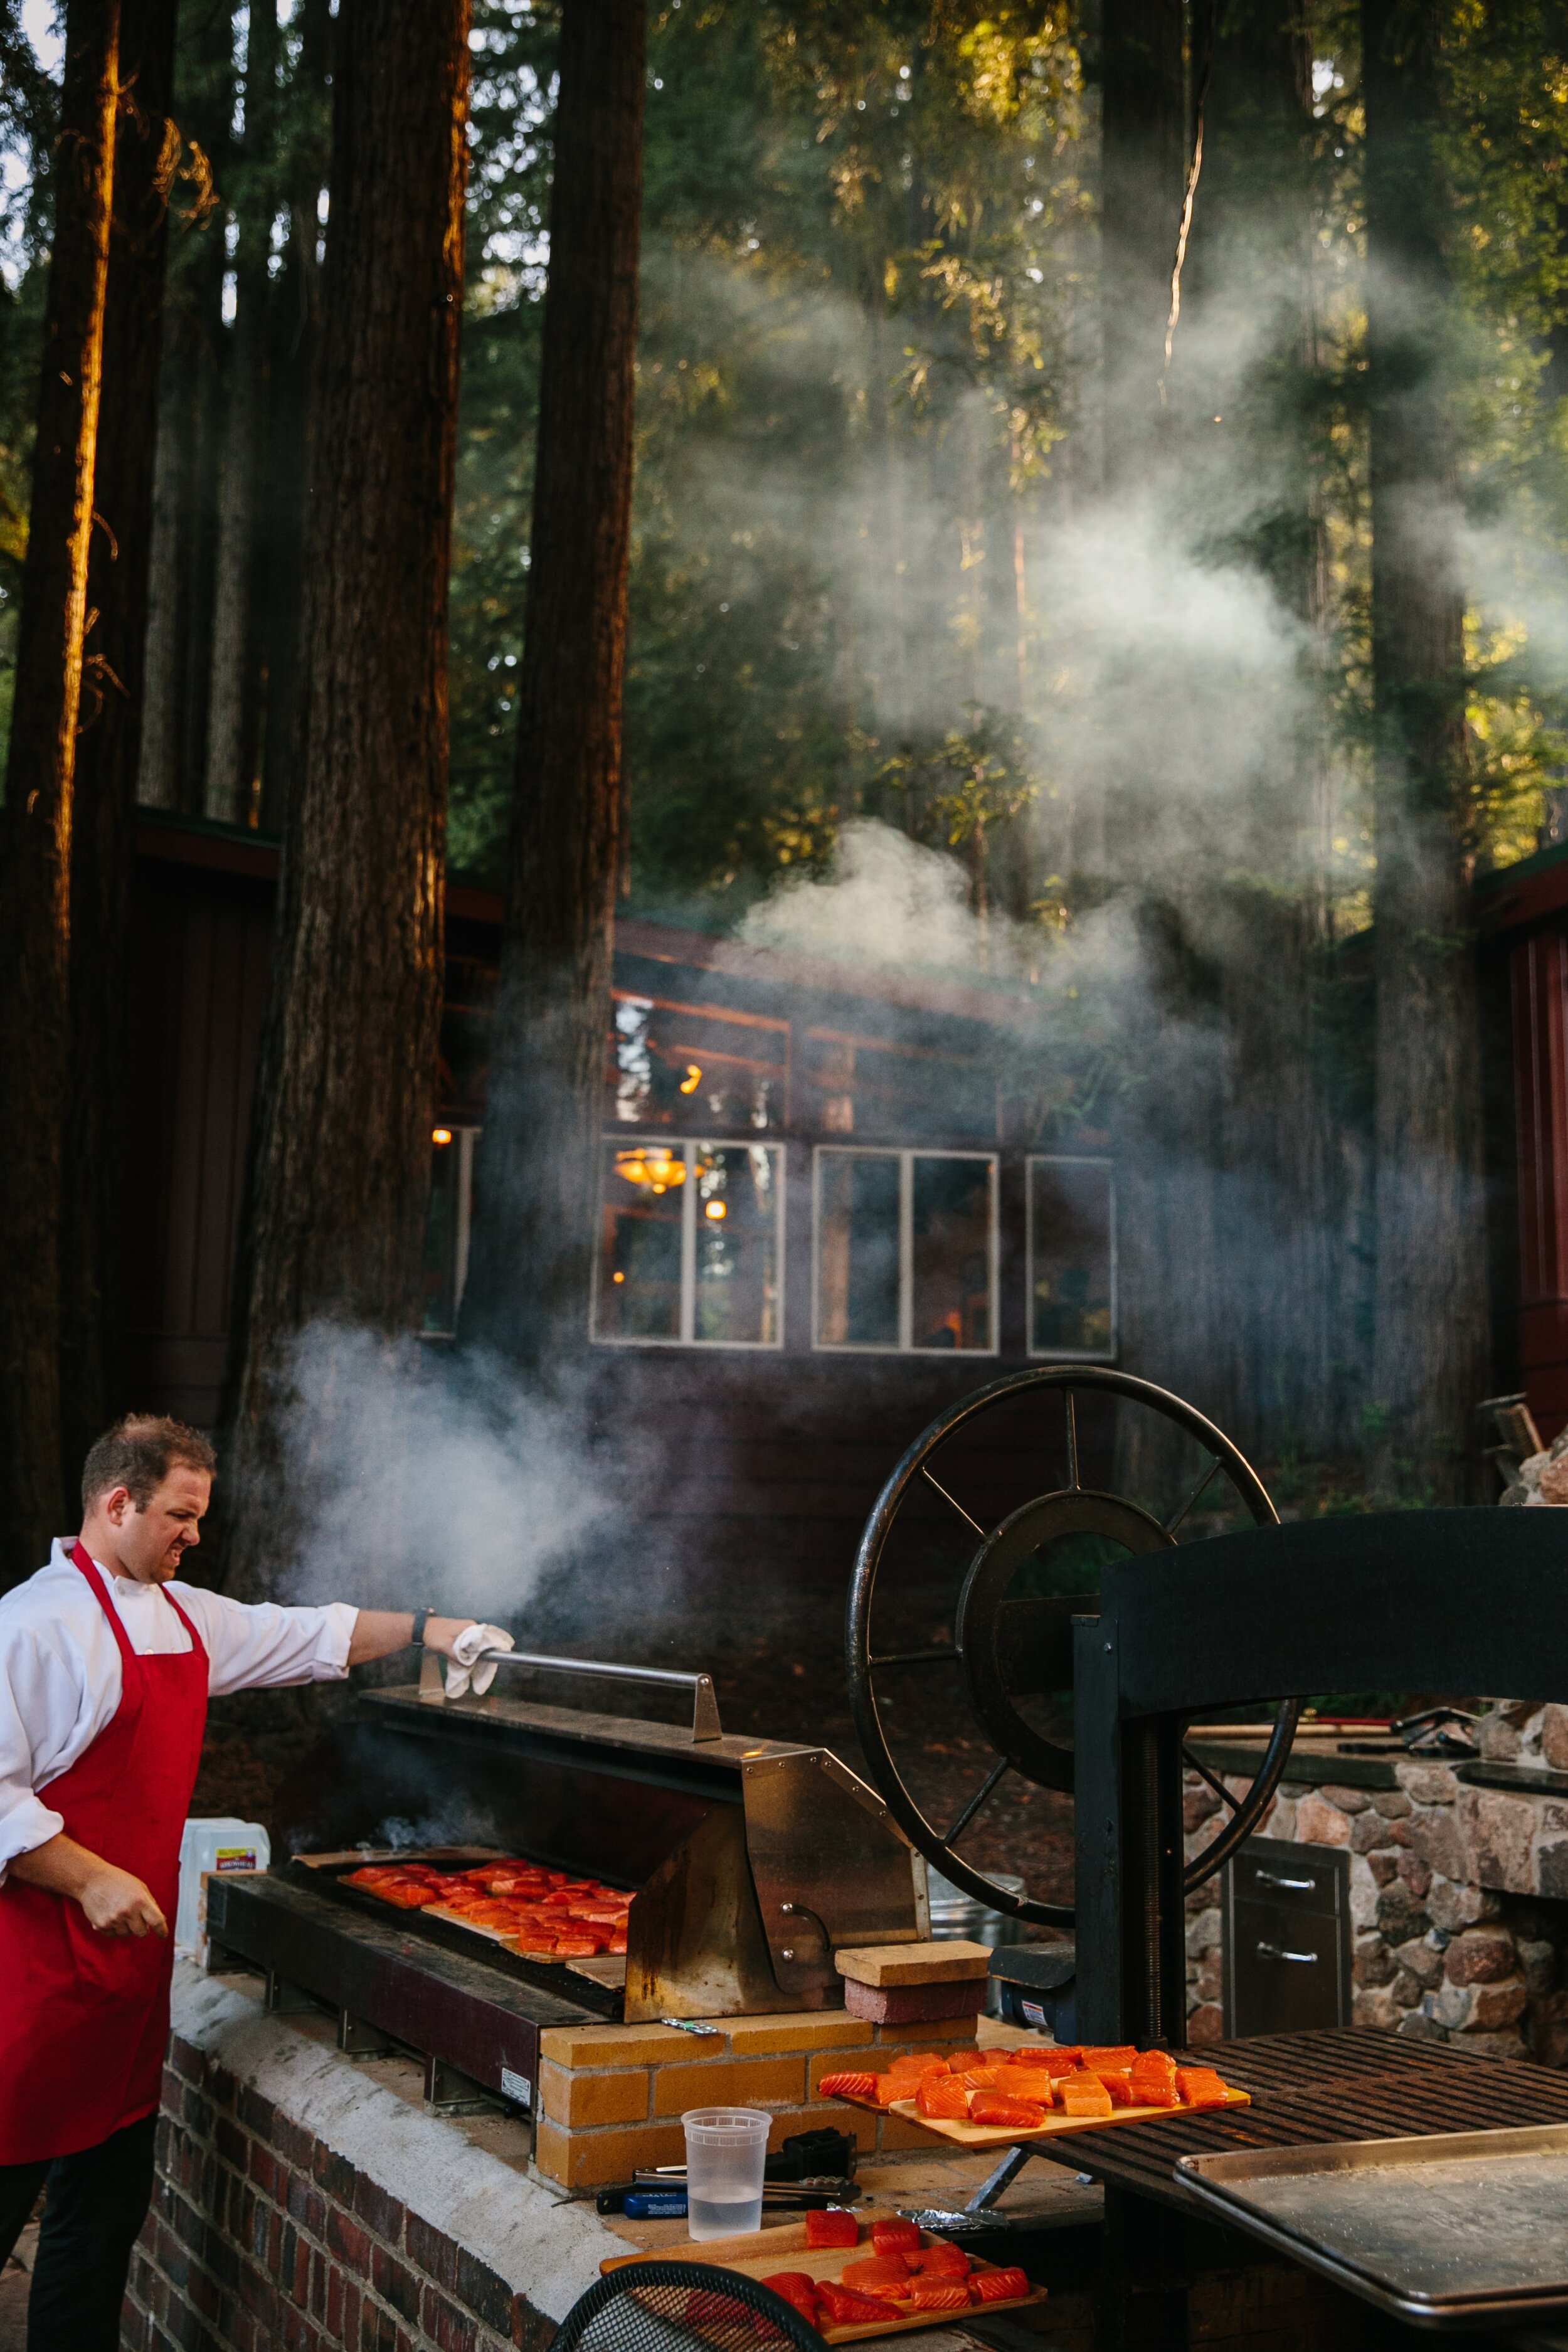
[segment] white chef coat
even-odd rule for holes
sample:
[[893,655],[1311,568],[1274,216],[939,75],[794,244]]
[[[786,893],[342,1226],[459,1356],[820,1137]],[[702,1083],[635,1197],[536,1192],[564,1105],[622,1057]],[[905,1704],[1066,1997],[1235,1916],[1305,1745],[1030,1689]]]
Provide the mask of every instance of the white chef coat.
[[[38,1793],[72,1766],[113,1719],[122,1695],[121,1652],[96,1594],[71,1559],[72,1539],[56,1539],[47,1566],[0,1598],[0,1885],[10,1862],[61,1832],[64,1819]],[[103,1583],[134,1654],[188,1653],[192,1640],[166,1596],[174,1594],[207,1649],[213,1696],[244,1688],[274,1687],[345,1677],[358,1609],[340,1602],[320,1607],[250,1606],[177,1580],[163,1588],[104,1572]]]

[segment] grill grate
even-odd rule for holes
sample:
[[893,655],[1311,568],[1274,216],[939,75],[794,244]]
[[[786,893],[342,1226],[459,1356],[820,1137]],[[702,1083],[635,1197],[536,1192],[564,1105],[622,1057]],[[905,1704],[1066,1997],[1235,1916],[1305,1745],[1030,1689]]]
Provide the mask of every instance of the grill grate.
[[1236,2148],[1275,2147],[1568,2122],[1568,2077],[1532,2064],[1472,2056],[1446,2044],[1397,2039],[1374,2030],[1348,2028],[1224,2042],[1190,2053],[1191,2063],[1216,2065],[1224,2078],[1252,2093],[1251,2107],[1121,2126],[1112,2132],[1083,2134],[1073,2141],[1073,2161],[1106,2184],[1187,2208],[1188,2200],[1171,2178],[1178,2157]]

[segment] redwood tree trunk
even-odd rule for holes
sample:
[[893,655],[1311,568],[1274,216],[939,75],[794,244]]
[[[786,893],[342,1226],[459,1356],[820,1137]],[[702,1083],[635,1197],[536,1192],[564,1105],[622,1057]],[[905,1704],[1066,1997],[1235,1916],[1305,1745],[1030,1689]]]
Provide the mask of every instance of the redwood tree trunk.
[[8,1258],[0,1288],[0,1483],[5,1494],[0,1577],[8,1581],[35,1570],[68,1518],[60,1473],[60,1173],[67,1099],[71,845],[76,736],[80,694],[113,182],[120,28],[120,0],[71,0],[67,17],[55,235],[45,331],[27,551],[23,572],[0,881],[0,1223]]
[[647,0],[565,0],[563,14],[533,509],[505,930],[493,1034],[485,1143],[462,1333],[504,1345],[526,1364],[540,1365],[586,1339],[598,1180],[598,1144],[610,1012],[613,915],[623,828],[622,726],[632,474]]
[[278,1497],[268,1487],[292,1339],[319,1318],[394,1333],[417,1327],[442,991],[442,891],[447,788],[447,591],[462,282],[469,0],[344,0],[338,21],[330,221],[305,583],[298,790],[286,835],[269,1005],[258,1096],[235,1441],[237,1523],[228,1579],[241,1589],[264,1589],[276,1551]]
[[93,533],[89,570],[88,609],[98,615],[87,639],[84,705],[76,758],[76,816],[71,839],[70,1089],[64,1162],[61,1360],[64,1475],[68,1493],[84,1453],[119,1402],[116,1372],[120,1163],[125,1065],[129,893],[139,761],[169,182],[178,136],[170,119],[177,0],[121,0],[121,81],[126,93],[118,123],[94,506],[103,526]]
[[1186,153],[1182,0],[1102,0],[1100,41],[1101,129],[1101,306],[1104,378],[1105,472],[1110,487],[1133,487],[1147,463],[1158,398],[1173,268],[1183,200]]
[[1455,391],[1446,371],[1455,329],[1440,155],[1439,10],[1434,0],[1363,0],[1371,503],[1373,542],[1372,614],[1377,867],[1373,899],[1376,995],[1376,1263],[1373,1394],[1385,1421],[1379,1483],[1456,1496],[1465,1490],[1464,1457],[1474,1451],[1476,1402],[1488,1387],[1488,1310],[1481,1184],[1481,1101],[1478,991],[1468,936],[1463,606],[1457,541]]

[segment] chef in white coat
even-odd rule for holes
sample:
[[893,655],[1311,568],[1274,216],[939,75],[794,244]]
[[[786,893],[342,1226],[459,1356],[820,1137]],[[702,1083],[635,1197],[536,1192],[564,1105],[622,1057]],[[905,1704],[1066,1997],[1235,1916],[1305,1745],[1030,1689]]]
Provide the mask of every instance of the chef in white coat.
[[[84,1465],[80,1537],[55,1541],[48,1565],[0,1600],[0,2264],[4,2264],[46,2181],[48,2194],[29,2303],[29,2352],[114,2352],[129,2254],[151,2200],[154,2127],[166,2040],[180,1842],[198,1769],[208,1696],[344,1677],[351,1666],[420,1643],[471,1671],[481,1652],[512,1645],[500,1628],[429,1612],[242,1604],[178,1580],[182,1556],[197,1543],[216,1465],[202,1434],[166,1418],[130,1416],[97,1441]],[[496,1671],[490,1663],[473,1672],[476,1688]]]

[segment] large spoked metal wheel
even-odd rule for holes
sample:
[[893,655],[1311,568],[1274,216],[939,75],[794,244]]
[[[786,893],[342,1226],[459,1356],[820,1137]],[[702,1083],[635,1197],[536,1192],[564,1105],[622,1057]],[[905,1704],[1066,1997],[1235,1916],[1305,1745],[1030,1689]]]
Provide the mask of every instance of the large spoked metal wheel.
[[[1070,1926],[1073,1910],[1003,1886],[957,1852],[958,1843],[1009,1772],[1045,1790],[1072,1790],[1073,1749],[1026,1716],[1020,1703],[1071,1685],[1072,1616],[1099,1613],[1095,1594],[1029,1594],[1029,1566],[1071,1538],[1093,1538],[1127,1554],[1149,1557],[1149,1574],[1159,1574],[1158,1553],[1174,1548],[1198,1504],[1222,1476],[1255,1525],[1278,1524],[1278,1515],[1260,1479],[1236,1445],[1198,1411],[1163,1388],[1114,1370],[1074,1364],[1035,1368],[992,1382],[938,1417],[910,1447],[883,1488],[861,1539],[849,1598],[846,1637],[849,1690],[860,1741],[874,1780],[892,1813],[927,1861],[972,1898],[1026,1921]],[[906,1670],[956,1675],[996,1760],[948,1827],[938,1826],[917,1801],[896,1760],[888,1734],[889,1683]],[[1077,1397],[1091,1391],[1145,1408],[1194,1440],[1204,1460],[1197,1481],[1162,1516],[1140,1502],[1082,1484]],[[889,1553],[902,1516],[932,1491],[974,1540],[954,1607],[951,1642],[882,1649],[875,1637],[879,1602],[900,1580]],[[938,1458],[961,1432],[972,1445],[979,1423],[1037,1391],[1043,1412],[1061,1397],[1059,1434],[1042,1427],[1040,1450],[1060,1444],[1066,1483],[1012,1508],[989,1528],[968,1507],[956,1476]],[[1184,1744],[1184,1759],[1215,1791],[1231,1817],[1184,1874],[1189,1892],[1215,1874],[1266,1814],[1289,1755],[1300,1702],[1280,1705],[1260,1768],[1243,1796],[1237,1798]]]

